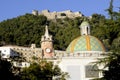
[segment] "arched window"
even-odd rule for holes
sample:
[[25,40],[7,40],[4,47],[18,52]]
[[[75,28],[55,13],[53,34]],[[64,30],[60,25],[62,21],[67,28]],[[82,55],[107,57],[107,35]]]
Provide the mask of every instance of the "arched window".
[[88,25],[87,27],[87,35],[89,32],[88,33],[89,30]]

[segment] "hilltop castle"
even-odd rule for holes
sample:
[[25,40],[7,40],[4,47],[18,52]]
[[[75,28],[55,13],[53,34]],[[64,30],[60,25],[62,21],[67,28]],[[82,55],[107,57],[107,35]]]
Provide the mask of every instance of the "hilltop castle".
[[59,12],[53,11],[55,12],[51,12],[48,10],[43,10],[40,12],[36,10],[33,10],[32,13],[34,15],[43,15],[47,17],[49,19],[54,19],[58,18],[62,19],[66,17],[70,18],[81,17],[84,15],[80,12],[73,12],[69,10]]

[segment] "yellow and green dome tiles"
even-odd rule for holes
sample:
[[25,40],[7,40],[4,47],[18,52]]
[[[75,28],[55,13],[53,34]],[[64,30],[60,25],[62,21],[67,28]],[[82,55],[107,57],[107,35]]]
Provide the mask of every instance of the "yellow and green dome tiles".
[[81,51],[105,51],[105,48],[101,42],[102,41],[100,41],[95,37],[88,35],[84,35],[82,36],[81,36],[73,40],[70,44],[66,50],[66,51],[71,53]]

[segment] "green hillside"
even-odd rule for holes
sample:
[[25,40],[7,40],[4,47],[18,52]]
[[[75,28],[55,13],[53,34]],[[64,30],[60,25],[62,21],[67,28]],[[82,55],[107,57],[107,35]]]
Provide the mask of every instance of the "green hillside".
[[[35,43],[39,48],[40,46],[41,37],[44,33],[44,30],[46,23],[47,22],[49,26],[49,31],[51,35],[53,35],[54,44],[54,48],[57,49],[61,50],[65,50],[69,44],[72,40],[80,35],[80,31],[79,27],[81,23],[86,17],[78,17],[74,19],[67,18],[63,19],[49,20],[44,16],[43,15],[37,16],[30,14],[26,14],[15,18],[6,20],[0,23],[0,45],[11,45],[26,46],[30,46],[30,44]],[[105,16],[98,14],[93,14],[91,19],[85,19],[90,23],[91,27],[91,35],[98,37],[105,45],[108,49],[115,49],[120,47],[120,15],[116,14],[115,16],[118,16],[114,18],[116,19],[109,19],[105,18]]]

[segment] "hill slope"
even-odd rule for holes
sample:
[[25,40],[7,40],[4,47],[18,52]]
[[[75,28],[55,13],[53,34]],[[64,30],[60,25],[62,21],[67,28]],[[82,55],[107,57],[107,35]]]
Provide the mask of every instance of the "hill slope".
[[[49,25],[49,31],[51,35],[53,35],[54,44],[54,48],[57,49],[61,50],[65,50],[71,41],[75,38],[81,35],[80,34],[79,26],[84,19],[86,17],[78,17],[74,19],[70,19],[68,18],[62,19],[50,20],[48,21],[46,17],[42,15],[38,16],[37,16],[30,14],[26,14],[22,16],[21,16],[11,19],[4,21],[0,23],[0,44],[3,45],[13,45],[26,46],[30,46],[30,44],[34,43],[38,46],[40,47],[40,43],[41,37],[44,33],[44,29],[46,24],[46,21]],[[120,27],[120,19],[114,20],[107,19],[102,15],[97,14],[93,14],[92,17],[92,19],[86,19],[88,20],[90,24],[92,29],[91,31],[91,35],[98,37],[99,39],[103,41],[104,39],[104,43],[109,49],[114,46],[118,46],[120,45],[120,43],[117,42],[119,40],[120,32],[119,25]],[[115,44],[117,43],[117,45]]]

